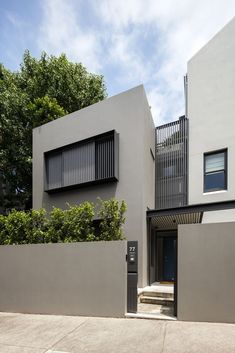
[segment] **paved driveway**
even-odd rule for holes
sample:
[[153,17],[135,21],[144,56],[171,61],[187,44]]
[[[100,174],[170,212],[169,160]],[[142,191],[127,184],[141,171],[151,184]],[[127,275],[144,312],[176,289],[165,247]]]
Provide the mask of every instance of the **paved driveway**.
[[140,319],[120,319],[56,316],[16,314],[0,313],[0,353],[7,353],[78,353],[82,352],[97,353],[185,353],[193,352],[198,353],[235,353],[235,325],[227,324],[216,324],[169,321],[146,320]]

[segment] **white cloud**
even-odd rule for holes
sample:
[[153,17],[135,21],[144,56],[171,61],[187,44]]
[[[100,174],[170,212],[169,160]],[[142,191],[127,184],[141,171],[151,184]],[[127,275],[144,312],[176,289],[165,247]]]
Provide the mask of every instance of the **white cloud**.
[[110,49],[109,47],[107,62],[111,65],[116,65],[119,69],[119,76],[115,79],[120,83],[124,83],[127,85],[133,84],[137,84],[148,81],[150,77],[151,72],[150,63],[147,62],[145,63],[142,57],[138,53],[138,41],[139,35],[133,32],[128,35],[124,35],[126,33],[112,34],[109,42]]
[[[196,0],[183,0],[179,1],[171,0],[87,0],[86,5],[94,17],[94,26],[89,29],[82,28],[80,18],[87,15],[81,12],[85,1],[79,0],[43,0],[43,20],[41,26],[39,42],[40,48],[54,54],[67,53],[71,60],[80,61],[91,71],[97,71],[105,73],[107,67],[113,72],[111,76],[112,81],[108,86],[117,86],[127,89],[136,84],[143,82],[147,88],[147,92],[155,121],[159,124],[168,120],[176,119],[178,114],[184,114],[183,87],[183,77],[187,69],[187,60],[197,51],[219,30],[230,20],[235,12],[235,2],[231,0]],[[155,50],[151,50],[151,55],[141,51],[142,41],[150,39],[153,41],[152,46]],[[150,37],[145,33],[152,32]]]
[[[167,119],[171,120],[176,119],[178,114],[184,114],[183,86],[183,77],[187,70],[187,61],[223,26],[232,18],[235,13],[235,5],[234,1],[230,0],[223,2],[219,0],[209,1],[211,0],[183,0],[179,1],[169,0],[117,0],[97,0],[96,5],[97,11],[102,18],[112,29],[111,31],[118,32],[127,42],[129,34],[127,29],[129,25],[140,26],[151,26],[159,31],[163,35],[164,39],[160,46],[156,46],[156,54],[150,58],[146,56],[144,61],[135,56],[135,49],[129,47],[129,51],[128,58],[132,58],[133,71],[128,67],[129,76],[133,77],[134,71],[136,76],[142,78],[148,88],[148,78],[155,77],[155,88],[151,87],[147,92],[155,121],[159,124]],[[163,53],[164,58],[159,69],[155,73],[155,67]],[[116,57],[122,59],[122,52],[118,52]],[[142,76],[143,71],[147,74]],[[148,67],[147,73],[146,66]]]
[[77,1],[76,6],[71,1],[57,0],[43,0],[43,15],[38,42],[39,50],[44,50],[52,54],[58,55],[63,52],[67,54],[70,60],[80,61],[90,70],[95,72],[99,70],[101,66],[100,59],[100,47],[96,32],[89,30],[84,31],[79,24],[79,5],[80,1]]

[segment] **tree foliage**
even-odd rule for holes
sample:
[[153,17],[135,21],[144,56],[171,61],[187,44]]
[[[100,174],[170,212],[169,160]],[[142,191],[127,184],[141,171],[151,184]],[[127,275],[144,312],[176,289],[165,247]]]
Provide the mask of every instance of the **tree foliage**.
[[94,229],[92,224],[92,220],[95,214],[94,211],[94,205],[89,202],[84,202],[83,204],[77,205],[72,206],[68,205],[69,207],[66,211],[59,208],[54,208],[50,215],[50,220],[48,224],[48,227],[46,239],[47,241],[56,242],[65,242],[86,241],[90,241],[95,240]]
[[124,215],[126,211],[126,203],[122,200],[120,207],[117,199],[111,198],[113,199],[102,201],[100,198],[100,209],[98,213],[100,220],[101,218],[100,227],[100,238],[103,240],[119,240],[124,239],[123,230],[123,225],[125,221]]
[[89,73],[81,63],[73,63],[68,61],[67,57],[63,53],[60,57],[50,56],[43,52],[39,59],[32,57],[28,50],[23,55],[23,61],[18,72],[12,72],[0,64],[0,170],[3,179],[2,183],[5,189],[4,197],[0,202],[6,208],[18,207],[30,208],[31,204],[32,186],[32,129],[57,118],[90,105],[103,99],[106,97],[106,90],[102,76]]
[[14,210],[6,216],[0,215],[0,245],[22,244],[47,243],[93,241],[106,240],[104,241],[117,240],[124,240],[123,227],[125,221],[124,214],[126,211],[126,205],[123,200],[120,205],[116,199],[110,200],[100,201],[98,207],[98,216],[102,217],[100,220],[99,230],[96,234],[93,221],[95,214],[95,205],[89,202],[85,202],[74,206],[68,205],[68,209],[64,210],[57,208],[53,208],[49,215],[47,215],[45,209],[25,211],[20,211]]

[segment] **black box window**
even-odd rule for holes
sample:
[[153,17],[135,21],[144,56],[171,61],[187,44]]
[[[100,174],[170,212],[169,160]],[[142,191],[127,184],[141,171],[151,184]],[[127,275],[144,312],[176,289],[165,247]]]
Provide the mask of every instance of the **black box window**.
[[69,145],[60,148],[49,152],[45,153],[46,176],[45,187],[45,191],[50,192],[87,185],[94,183],[100,183],[118,180],[118,135],[114,130],[109,132]]

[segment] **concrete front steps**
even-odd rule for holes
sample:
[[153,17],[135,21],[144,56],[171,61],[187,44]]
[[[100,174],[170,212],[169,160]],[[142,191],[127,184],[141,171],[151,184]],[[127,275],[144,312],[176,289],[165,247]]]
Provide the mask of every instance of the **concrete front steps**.
[[139,303],[144,304],[154,304],[159,307],[173,307],[174,301],[174,290],[173,285],[154,284],[154,285],[143,288],[139,291]]
[[153,295],[152,293],[148,293],[147,295],[145,294],[141,295],[140,298],[140,303],[153,304],[159,305],[162,306],[172,306],[174,302],[174,299],[169,297],[167,298],[160,296]]

